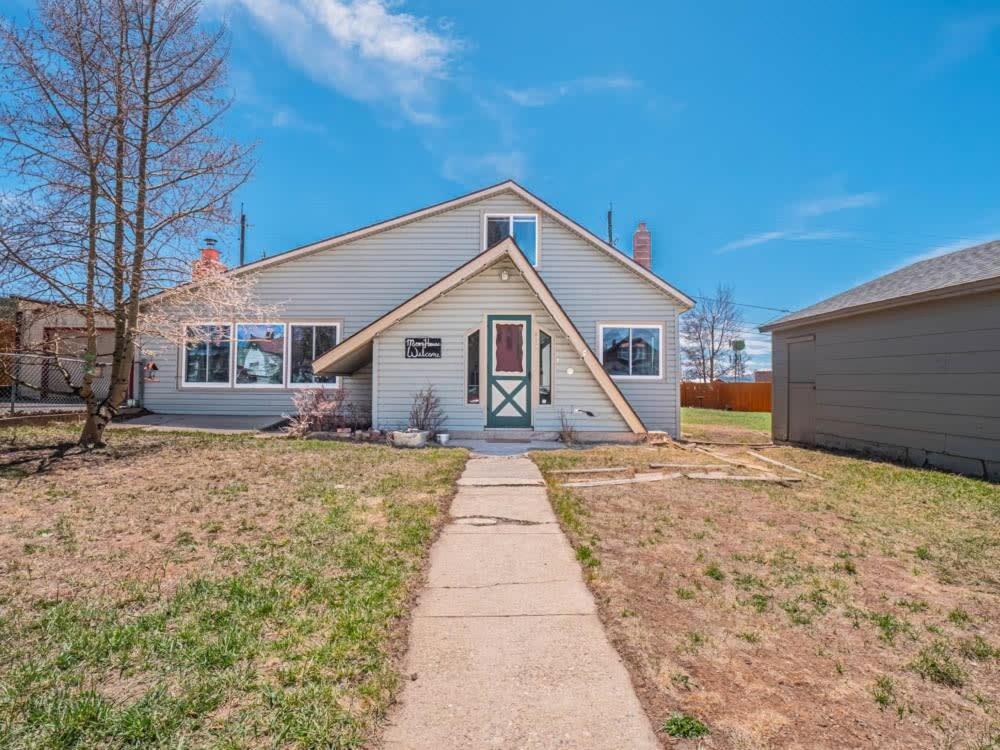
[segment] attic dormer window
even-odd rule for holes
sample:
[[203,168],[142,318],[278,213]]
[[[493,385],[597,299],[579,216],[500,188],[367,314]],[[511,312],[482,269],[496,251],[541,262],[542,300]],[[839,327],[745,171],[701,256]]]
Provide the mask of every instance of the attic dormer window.
[[512,237],[517,245],[532,264],[537,266],[538,252],[538,216],[533,214],[487,214],[485,218],[484,237],[484,250],[489,248],[508,237]]

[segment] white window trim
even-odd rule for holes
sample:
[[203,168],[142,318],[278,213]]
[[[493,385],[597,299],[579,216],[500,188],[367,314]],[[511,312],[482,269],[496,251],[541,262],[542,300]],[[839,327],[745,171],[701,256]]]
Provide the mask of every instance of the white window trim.
[[303,321],[295,320],[286,322],[287,328],[284,370],[284,382],[286,387],[290,389],[316,388],[327,389],[334,389],[341,386],[339,375],[335,375],[332,382],[322,383],[292,383],[291,378],[291,365],[292,327],[333,327],[337,329],[337,346],[342,341],[342,327],[340,321]]
[[[624,322],[603,322],[598,325],[597,348],[602,368],[604,364],[604,357],[603,334],[605,328],[656,328],[659,333],[659,375],[619,375],[608,372],[609,376],[617,381],[664,381],[664,328],[662,323]],[[631,351],[630,352],[630,371],[632,366]]]
[[487,249],[487,237],[488,223],[490,219],[507,218],[510,223],[509,229],[511,238],[513,238],[513,221],[516,219],[534,219],[536,230],[534,267],[539,267],[541,258],[541,246],[540,215],[536,213],[518,213],[490,212],[483,214],[482,225],[482,241],[481,250],[485,251]]
[[[555,382],[555,339],[545,328],[537,327],[537,370],[538,374],[537,383],[537,390],[538,394],[537,405],[543,408],[554,406]],[[542,368],[541,337],[543,333],[549,338],[549,347],[550,369],[549,374],[550,380],[549,403],[543,405],[540,400],[541,396],[540,390],[542,386],[542,380],[541,376]]]
[[[481,407],[484,402],[484,392],[483,381],[484,377],[483,366],[483,350],[485,346],[482,328],[477,326],[466,331],[463,338],[463,363],[464,367],[463,378],[463,385],[462,404],[467,407]],[[478,390],[479,396],[477,403],[468,401],[468,388],[470,384],[469,375],[469,338],[475,333],[479,333],[479,362],[477,367],[479,374]]]
[[[182,323],[182,333],[181,360],[180,380],[182,388],[217,389],[228,389],[232,386],[235,358],[235,331],[234,326],[231,322],[208,321],[194,321]],[[227,327],[229,331],[229,357],[228,376],[226,382],[222,383],[194,382],[187,381],[187,358],[188,354],[187,335],[187,329],[193,327],[205,327],[203,326]]]
[[[287,387],[286,372],[286,362],[285,354],[287,346],[288,323],[283,321],[236,321],[233,330],[233,354],[231,368],[231,379],[234,389],[249,390],[283,389]],[[281,326],[285,340],[283,344],[282,383],[237,383],[238,337],[238,329],[242,326]]]

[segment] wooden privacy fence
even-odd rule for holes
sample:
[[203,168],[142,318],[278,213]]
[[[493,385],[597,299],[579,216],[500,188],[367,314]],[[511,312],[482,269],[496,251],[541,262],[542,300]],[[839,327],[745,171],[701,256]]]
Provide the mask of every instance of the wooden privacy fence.
[[747,382],[733,383],[718,381],[710,383],[702,383],[683,381],[681,385],[681,405],[687,407],[697,407],[748,412],[772,412],[772,383],[751,383]]

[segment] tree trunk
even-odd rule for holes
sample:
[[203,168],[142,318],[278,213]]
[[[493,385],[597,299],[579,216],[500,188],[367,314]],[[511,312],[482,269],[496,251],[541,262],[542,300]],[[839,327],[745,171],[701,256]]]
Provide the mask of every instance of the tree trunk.
[[88,413],[78,443],[84,448],[95,448],[104,447],[103,435],[105,429],[112,419],[112,415],[106,406],[101,405],[92,411],[88,404]]

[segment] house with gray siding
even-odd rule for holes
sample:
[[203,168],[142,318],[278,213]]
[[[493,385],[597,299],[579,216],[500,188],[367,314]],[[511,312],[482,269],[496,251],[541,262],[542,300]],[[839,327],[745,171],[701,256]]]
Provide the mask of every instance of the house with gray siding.
[[[650,430],[679,436],[679,316],[695,302],[651,271],[651,234],[641,223],[633,236],[634,258],[619,251],[511,180],[487,188],[224,272],[251,276],[260,303],[279,311],[267,320],[177,320],[190,342],[182,346],[162,340],[144,341],[149,376],[143,387],[143,406],[157,413],[283,416],[292,412],[292,395],[301,388],[342,388],[354,412],[380,429],[406,428],[415,393],[433,385],[447,417],[445,427],[454,437],[510,436],[551,437],[566,421],[585,439],[636,440]],[[146,303],[170,306],[170,290]]]
[[1000,240],[920,261],[760,327],[772,335],[773,369],[773,436],[777,440],[866,452],[898,460],[1000,480]]

